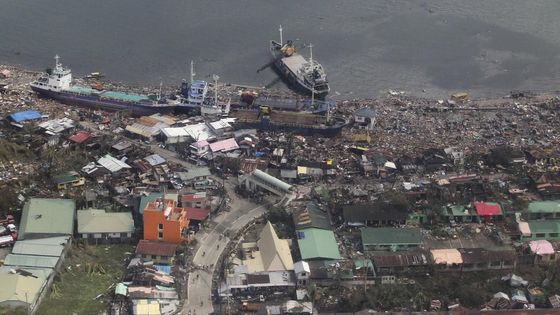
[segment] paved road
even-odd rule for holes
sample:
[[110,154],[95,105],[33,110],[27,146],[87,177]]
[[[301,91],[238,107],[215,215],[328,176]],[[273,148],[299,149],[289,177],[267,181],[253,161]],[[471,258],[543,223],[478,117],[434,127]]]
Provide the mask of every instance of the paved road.
[[[230,199],[229,205],[231,210],[227,212],[223,212],[219,215],[211,220],[209,230],[201,230],[197,235],[199,247],[193,259],[193,264],[196,266],[200,265],[215,266],[219,258],[230,239],[223,234],[228,230],[228,235],[233,236],[253,219],[262,215],[266,210],[265,205],[258,205],[246,199],[239,198],[234,191],[238,179],[233,178],[224,182],[224,186]],[[192,315],[205,315],[213,312],[213,307],[211,299],[212,280],[214,271],[214,267],[203,270],[194,270],[189,275],[188,294],[181,314],[188,314],[190,310]],[[178,154],[160,147],[154,144],[147,144],[135,139],[127,139],[142,147],[151,149],[151,151],[160,155],[168,161],[181,165],[187,168],[196,167],[192,164],[179,158]],[[83,125],[92,129],[99,130],[93,123],[85,122]],[[102,133],[111,134],[111,131],[101,131]]]
[[[230,205],[232,210],[222,213],[211,221],[211,229],[207,231],[199,232],[197,236],[199,247],[194,257],[193,262],[195,266],[200,265],[215,266],[226,245],[229,240],[224,234],[225,230],[229,232],[228,235],[233,236],[254,218],[263,214],[266,209],[263,205],[257,205],[247,200],[238,198],[233,192],[234,183],[227,181],[225,185],[231,199]],[[214,312],[211,300],[212,278],[214,267],[207,270],[195,270],[189,274],[188,292],[188,296],[183,309],[182,314],[187,314],[191,309],[191,314],[204,315]]]

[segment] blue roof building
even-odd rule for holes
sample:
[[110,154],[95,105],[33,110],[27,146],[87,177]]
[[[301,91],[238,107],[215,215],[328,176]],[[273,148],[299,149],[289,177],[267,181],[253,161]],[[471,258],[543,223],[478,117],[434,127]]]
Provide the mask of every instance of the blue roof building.
[[26,110],[28,111],[19,112],[8,115],[8,119],[16,123],[19,123],[28,120],[32,120],[39,119],[43,116],[39,112],[32,110]]

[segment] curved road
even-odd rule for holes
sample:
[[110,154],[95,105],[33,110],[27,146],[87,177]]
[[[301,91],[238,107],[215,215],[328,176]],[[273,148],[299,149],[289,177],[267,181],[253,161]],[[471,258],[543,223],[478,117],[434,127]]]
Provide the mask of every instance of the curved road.
[[[215,266],[226,245],[231,240],[223,234],[228,230],[228,235],[234,236],[242,228],[255,218],[260,216],[265,213],[266,209],[265,205],[258,205],[248,200],[239,198],[234,190],[236,185],[237,180],[233,178],[224,182],[224,186],[231,201],[229,204],[231,210],[227,212],[221,212],[219,215],[208,222],[211,227],[200,231],[197,235],[199,247],[193,259],[193,265],[196,266],[200,265]],[[187,299],[183,307],[181,314],[188,314],[190,310],[192,315],[205,315],[213,312],[213,307],[211,297],[212,284],[214,267],[203,270],[199,269],[193,271],[189,274]],[[170,151],[153,144],[147,144],[138,140],[126,138],[130,141],[145,148],[149,148],[153,153],[157,153],[168,161],[182,165],[188,168],[192,168],[196,166],[180,158],[176,152]],[[102,133],[110,134],[110,131],[99,131],[97,126],[93,123],[85,121],[80,123],[84,126]],[[215,179],[217,182],[221,179]]]
[[[199,232],[197,236],[199,247],[193,259],[194,266],[202,265],[211,266],[215,266],[219,258],[230,239],[223,234],[228,230],[228,235],[233,236],[253,219],[262,215],[266,210],[265,206],[261,205],[257,205],[247,200],[238,198],[233,191],[234,184],[228,180],[225,184],[226,189],[231,200],[230,204],[231,210],[228,212],[224,212],[210,221],[210,227],[207,231]],[[213,308],[211,298],[211,293],[214,267],[210,268],[209,267],[205,270],[194,270],[189,274],[188,291],[187,299],[183,308],[182,314],[188,314],[190,309],[192,315],[205,315],[213,312]]]

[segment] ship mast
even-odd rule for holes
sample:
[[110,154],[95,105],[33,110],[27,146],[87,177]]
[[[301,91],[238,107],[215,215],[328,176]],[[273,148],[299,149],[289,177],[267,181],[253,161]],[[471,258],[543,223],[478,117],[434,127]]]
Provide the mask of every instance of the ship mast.
[[283,46],[283,30],[281,25],[279,26],[280,40],[280,46]]
[[313,46],[311,42],[309,45],[310,51],[310,63],[312,67],[313,65],[313,55],[312,50]]
[[194,62],[195,61],[191,60],[190,65],[190,84],[192,85],[194,80],[194,76],[197,74],[194,71]]
[[215,88],[215,102],[214,106],[218,106],[218,84],[219,76],[215,74],[213,76]]

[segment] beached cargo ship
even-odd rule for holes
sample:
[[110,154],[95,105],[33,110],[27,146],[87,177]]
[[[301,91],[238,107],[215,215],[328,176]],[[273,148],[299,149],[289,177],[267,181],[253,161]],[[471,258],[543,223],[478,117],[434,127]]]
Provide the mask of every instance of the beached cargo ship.
[[280,131],[292,132],[305,135],[322,135],[328,137],[332,137],[338,135],[347,122],[344,118],[336,117],[331,118],[330,115],[320,115],[302,112],[284,111],[273,110],[269,107],[263,106],[258,110],[231,110],[229,116],[236,119],[234,125],[239,128],[253,128],[261,130]]
[[314,94],[314,97],[323,98],[329,93],[330,88],[325,71],[322,65],[313,59],[312,44],[308,46],[310,50],[310,58],[306,59],[300,54],[296,52],[296,45],[290,40],[283,44],[282,29],[280,25],[280,42],[273,40],[270,41],[270,50],[273,60],[273,64],[278,73],[283,78],[295,89],[309,95]]
[[46,97],[58,100],[63,103],[70,105],[75,105],[87,108],[107,110],[108,111],[123,111],[135,116],[150,115],[156,113],[172,113],[177,105],[176,101],[166,100],[160,97],[150,97],[145,95],[105,90],[99,85],[91,87],[76,85],[72,84],[72,74],[70,69],[63,67],[59,61],[59,57],[55,55],[55,67],[41,75],[38,79],[30,84],[32,90]]

